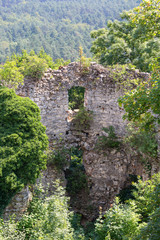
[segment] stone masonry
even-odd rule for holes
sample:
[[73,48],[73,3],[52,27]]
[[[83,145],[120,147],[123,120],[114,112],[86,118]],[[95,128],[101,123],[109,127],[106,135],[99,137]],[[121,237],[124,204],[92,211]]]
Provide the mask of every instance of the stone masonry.
[[[83,161],[89,184],[89,192],[85,201],[81,195],[79,201],[83,200],[79,207],[74,206],[74,209],[79,212],[87,219],[92,220],[98,215],[99,207],[102,207],[103,210],[107,209],[113,201],[114,197],[118,194],[120,190],[129,184],[129,174],[139,175],[147,179],[147,174],[144,167],[138,159],[138,157],[128,151],[124,145],[117,149],[108,149],[98,152],[95,147],[98,137],[103,134],[102,128],[105,127],[113,126],[120,141],[121,141],[125,134],[126,123],[123,119],[124,110],[118,106],[117,99],[123,95],[123,89],[119,87],[119,79],[113,74],[114,70],[110,68],[105,68],[95,63],[91,63],[91,65],[86,73],[79,63],[70,63],[68,66],[62,67],[58,70],[49,69],[44,75],[41,80],[29,79],[25,79],[23,86],[19,87],[17,94],[24,97],[28,97],[37,104],[41,111],[42,122],[46,127],[46,131],[50,141],[50,145],[57,143],[59,138],[63,138],[64,142],[70,146],[80,146],[83,150]],[[87,109],[93,111],[93,120],[89,130],[77,131],[70,120],[70,112],[68,108],[68,90],[74,86],[80,86],[85,88],[84,105]],[[148,78],[148,74],[139,72],[138,70],[128,70],[121,76],[124,80],[128,78],[133,79],[135,78],[144,79]],[[88,207],[92,205],[93,211],[88,212],[87,207],[83,207],[83,201]],[[154,171],[157,171],[155,166]]]

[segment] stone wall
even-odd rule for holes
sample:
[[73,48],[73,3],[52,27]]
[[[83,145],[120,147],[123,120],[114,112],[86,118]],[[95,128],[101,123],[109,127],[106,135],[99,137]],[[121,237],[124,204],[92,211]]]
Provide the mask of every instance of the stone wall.
[[17,195],[13,197],[12,201],[7,207],[5,210],[4,215],[3,215],[5,220],[8,220],[11,215],[15,215],[16,219],[17,218],[21,217],[26,210],[30,201],[32,200],[32,195],[30,191],[29,190],[28,186],[24,188],[20,193],[16,194]]
[[[117,100],[123,93],[122,88],[119,88],[118,81],[113,73],[114,70],[109,68],[105,68],[93,62],[85,74],[78,63],[70,63],[69,65],[58,70],[49,69],[41,80],[25,79],[24,85],[19,88],[17,92],[20,96],[29,97],[38,105],[41,111],[42,122],[46,127],[47,135],[49,136],[50,144],[57,143],[59,138],[63,138],[64,142],[69,145],[79,145],[83,150],[83,160],[89,184],[89,191],[86,197],[81,194],[79,197],[79,202],[83,202],[78,207],[74,206],[75,210],[83,214],[85,218],[92,220],[98,215],[98,210],[100,206],[105,210],[110,206],[115,196],[119,191],[130,183],[129,174],[140,175],[145,179],[147,176],[144,166],[138,161],[138,157],[130,153],[122,145],[118,150],[108,149],[99,152],[94,148],[99,135],[103,134],[102,128],[105,127],[113,126],[120,141],[124,137],[126,123],[122,118],[124,111],[118,105]],[[85,88],[84,104],[87,109],[93,111],[93,120],[90,129],[88,130],[77,131],[69,120],[68,99],[68,90],[74,86],[81,86]],[[121,76],[124,80],[128,78],[132,79],[137,78],[148,79],[148,74],[128,69],[125,74]],[[94,211],[86,211],[87,208],[82,205],[88,206],[92,205]],[[50,171],[51,179],[54,174]]]
[[[17,94],[32,99],[39,107],[41,111],[42,122],[46,127],[50,141],[59,138],[59,134],[63,134],[63,137],[66,137],[66,132],[70,130],[70,126],[67,120],[68,118],[68,90],[74,86],[81,86],[85,88],[85,93],[84,104],[87,109],[93,111],[94,115],[94,120],[91,127],[93,133],[99,132],[103,126],[113,125],[115,128],[118,134],[123,134],[125,123],[122,119],[124,111],[118,106],[117,101],[118,97],[122,95],[122,90],[117,91],[117,80],[112,73],[114,70],[109,68],[105,68],[95,63],[92,63],[88,71],[88,73],[84,74],[78,63],[70,63],[69,65],[58,70],[49,69],[39,81],[32,79],[25,79],[24,83],[25,84],[18,89]],[[147,78],[148,74],[144,73],[140,73],[137,71],[129,70],[122,76],[124,79],[129,78]]]

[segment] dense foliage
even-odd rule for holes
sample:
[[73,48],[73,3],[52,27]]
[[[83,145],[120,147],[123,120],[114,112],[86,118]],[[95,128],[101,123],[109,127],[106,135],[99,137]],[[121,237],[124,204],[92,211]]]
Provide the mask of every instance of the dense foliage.
[[11,86],[16,88],[19,84],[23,84],[24,77],[30,77],[35,80],[36,80],[40,79],[48,68],[57,69],[61,66],[66,65],[71,61],[67,60],[69,61],[65,61],[62,59],[57,59],[54,63],[52,59],[49,55],[48,56],[42,48],[38,54],[36,54],[33,50],[29,53],[28,54],[26,50],[22,50],[22,53],[17,55],[13,54],[10,59],[8,58],[6,62],[2,65],[0,67],[0,84],[6,86]]
[[135,147],[142,156],[147,160],[152,159],[157,157],[157,150],[158,146],[156,138],[156,134],[157,128],[160,123],[159,97],[160,85],[160,64],[157,59],[152,68],[152,73],[151,77],[147,80],[141,83],[137,88],[130,91],[123,96],[119,100],[119,104],[124,106],[125,112],[124,118],[129,120],[132,127],[131,126],[132,131],[129,132],[128,139],[132,147]]
[[105,28],[94,31],[91,32],[91,38],[95,39],[92,45],[91,50],[100,62],[101,64],[108,65],[116,64],[117,63],[122,64],[131,63],[143,71],[149,71],[149,64],[156,58],[160,57],[160,39],[159,24],[160,4],[159,0],[144,1],[140,5],[140,6],[128,12],[124,12],[121,16],[124,21],[119,21],[115,20],[114,22],[108,21],[107,27]]
[[96,230],[97,240],[103,240],[107,239],[108,240],[117,240],[134,239],[135,236],[138,235],[139,231],[139,224],[140,218],[139,214],[136,213],[134,204],[133,206],[119,204],[118,198],[117,198],[114,204],[104,215],[102,221],[102,217],[101,214],[99,218],[97,221],[96,226]]
[[80,226],[80,216],[76,215],[69,211],[67,203],[67,198],[64,196],[65,192],[56,182],[56,189],[54,194],[47,198],[42,197],[42,195],[35,195],[27,212],[17,223],[12,220],[5,222],[1,221],[0,226],[0,238],[6,240],[10,240],[14,239],[21,240],[43,239],[48,240],[59,240],[63,239],[68,240],[143,240],[147,240],[151,239],[155,240],[159,240],[160,208],[159,209],[160,200],[159,196],[160,192],[160,174],[156,174],[150,179],[152,180],[143,181],[139,179],[137,183],[133,183],[137,190],[133,190],[134,199],[129,200],[125,204],[121,204],[117,198],[111,207],[103,216],[100,207],[100,215],[95,224],[95,228],[91,228],[91,232],[89,233]]
[[70,157],[70,149],[68,149],[63,146],[62,147],[53,149],[48,151],[47,156],[47,164],[53,166],[57,168],[57,170],[64,170],[64,169],[68,164]]
[[58,58],[70,59],[72,60],[78,58],[78,49],[80,45],[82,45],[85,53],[89,56],[90,54],[89,50],[91,44],[90,31],[105,26],[107,20],[112,19],[119,18],[119,13],[123,10],[128,10],[136,6],[141,0],[132,0],[128,1],[124,0],[87,0],[42,0],[0,0],[0,31],[1,35],[0,54],[0,63],[5,62],[7,56],[11,56],[15,52],[16,54],[21,52],[21,49],[25,49],[30,52],[32,48],[37,52],[39,52],[42,46],[47,53],[51,55],[54,60]]
[[142,82],[137,88],[132,90],[127,93],[122,97],[119,100],[119,104],[123,104],[124,108],[126,112],[124,116],[124,118],[126,118],[130,121],[137,122],[141,123],[144,128],[149,129],[147,128],[152,128],[157,121],[158,125],[160,122],[160,116],[159,99],[160,77],[160,62],[157,60],[153,66],[152,71],[152,76],[145,81]]
[[64,190],[60,187],[58,183],[56,183],[56,189],[54,194],[50,197],[44,199],[40,193],[35,195],[27,212],[17,224],[13,223],[1,223],[0,228],[0,238],[5,240],[7,239],[30,240],[32,239],[37,240],[41,239],[52,240],[50,239],[59,240],[73,240],[73,230],[70,221],[72,214],[68,209],[67,202],[68,199],[64,196]]
[[13,195],[19,191],[26,185],[29,183],[34,183],[38,177],[41,170],[45,168],[46,162],[46,157],[44,153],[48,145],[48,139],[45,133],[45,128],[40,121],[40,111],[36,104],[32,102],[29,98],[23,98],[16,95],[14,91],[6,88],[1,87],[0,90],[0,157],[0,212],[6,206]]
[[150,240],[148,239],[159,240],[159,230],[160,218],[159,216],[160,212],[159,205],[160,197],[159,199],[160,187],[160,174],[155,174],[151,180],[144,181],[140,180],[133,185],[137,188],[133,191],[134,199],[130,200],[125,204],[120,204],[117,199],[112,207],[106,212],[104,216],[100,216],[96,224],[96,231],[97,239],[102,240],[143,240],[141,239]]

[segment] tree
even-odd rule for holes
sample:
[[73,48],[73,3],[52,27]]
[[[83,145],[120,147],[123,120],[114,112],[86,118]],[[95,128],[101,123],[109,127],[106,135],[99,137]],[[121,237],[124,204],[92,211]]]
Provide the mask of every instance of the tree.
[[132,90],[127,93],[122,97],[119,98],[119,104],[123,106],[126,112],[124,115],[124,118],[135,123],[138,122],[140,123],[143,129],[153,129],[157,123],[160,124],[160,94],[159,96],[160,88],[160,59],[157,59],[155,63],[152,66],[152,75],[148,80],[141,83],[137,88]]
[[141,229],[141,233],[139,235],[136,239],[139,240],[146,240],[150,239],[155,240],[159,240],[160,232],[160,227],[159,229],[160,223],[160,208],[157,208],[155,212],[150,216],[150,219],[148,223]]
[[133,193],[134,199],[127,200],[125,204],[120,204],[117,198],[112,207],[104,213],[103,217],[102,215],[97,219],[95,227],[96,239],[99,240],[134,240],[150,240],[148,239],[158,240],[159,238],[160,230],[159,226],[160,220],[160,200],[159,196],[160,192],[160,173],[153,175],[151,179],[146,181],[143,181],[139,178],[138,182],[133,184],[134,188]]
[[48,66],[45,60],[38,57],[39,56],[33,55],[35,56],[27,56],[27,59],[24,59],[22,62],[22,64],[20,70],[24,75],[25,76],[29,76],[36,79],[41,79],[41,78],[46,70],[47,70]]
[[34,183],[38,177],[41,170],[45,168],[46,164],[46,156],[44,152],[47,148],[48,144],[48,139],[45,133],[45,128],[40,121],[40,111],[36,104],[32,102],[29,98],[23,98],[16,95],[14,91],[6,88],[1,87],[0,90],[0,154],[0,209],[1,212],[8,203],[12,197],[26,185],[29,183]]
[[124,12],[121,16],[125,21],[120,22],[116,20],[113,22],[109,21],[107,25],[106,29],[101,29],[91,32],[91,37],[96,40],[92,43],[91,51],[100,62],[101,64],[108,65],[116,64],[117,63],[122,64],[131,63],[143,71],[149,71],[149,64],[156,58],[160,57],[160,47],[159,30],[160,0],[155,0],[147,1],[143,0],[143,3],[138,7],[128,12]]
[[5,86],[6,85],[10,85],[16,87],[21,83],[23,83],[24,76],[23,75],[19,70],[17,66],[17,65],[16,61],[12,60],[13,61],[9,61],[9,58],[4,65],[0,68],[0,84]]
[[73,229],[70,222],[73,213],[69,211],[67,203],[68,199],[65,195],[63,188],[59,186],[58,181],[55,185],[55,191],[53,195],[47,198],[41,195],[39,191],[35,191],[33,199],[30,205],[28,210],[22,217],[18,222],[11,221],[5,222],[0,222],[0,239],[5,239],[13,240],[11,239],[20,240],[30,240],[32,239],[37,240],[41,239],[50,240],[73,240]]
[[154,37],[160,37],[160,0],[143,0],[143,1],[138,7],[134,8],[134,12],[130,12],[129,16],[132,23],[136,28],[136,33],[135,31],[136,38],[140,38],[144,41],[148,39],[150,39]]
[[135,239],[136,235],[138,235],[139,229],[139,225],[140,215],[136,213],[135,207],[133,204],[132,206],[120,204],[118,198],[117,198],[115,202],[111,208],[107,211],[105,212],[104,216],[100,216],[96,223],[96,227],[95,228],[97,237],[95,238],[98,240],[120,240],[131,239]]
[[160,192],[160,173],[153,175],[151,179],[146,181],[143,181],[139,179],[138,183],[134,183],[134,187],[135,186],[137,190],[133,192],[134,198],[134,199],[129,201],[129,204],[135,204],[137,209],[137,212],[141,214],[141,218],[142,226],[140,230],[140,234],[134,239],[139,240],[146,240],[150,239],[154,240],[158,240],[160,235],[160,230],[159,226],[160,222],[160,196],[159,198]]
[[158,58],[154,64],[153,63],[152,70],[152,75],[147,80],[140,83],[136,88],[132,90],[127,92],[123,97],[120,97],[118,101],[120,106],[124,108],[125,112],[123,118],[129,120],[128,129],[128,136],[126,136],[126,140],[129,145],[139,154],[139,158],[143,161],[148,170],[150,175],[151,164],[153,161],[153,159],[156,160],[158,156],[158,144],[156,135],[158,128],[159,123],[160,125],[160,94],[159,96],[160,88],[160,63]]
[[31,204],[27,214],[23,216],[23,218],[18,222],[17,227],[20,231],[25,232],[25,239],[32,239],[36,240],[41,239],[46,239],[51,240],[49,239],[66,240],[73,240],[73,230],[71,226],[70,220],[73,212],[69,212],[67,202],[68,200],[62,187],[60,187],[58,182],[56,182],[55,185],[56,188],[54,194],[48,198],[43,199],[41,195],[36,195],[31,203]]

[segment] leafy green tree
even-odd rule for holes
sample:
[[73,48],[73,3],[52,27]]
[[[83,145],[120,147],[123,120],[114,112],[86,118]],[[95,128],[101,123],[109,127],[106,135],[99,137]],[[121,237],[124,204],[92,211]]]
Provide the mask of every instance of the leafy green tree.
[[160,124],[160,109],[159,104],[160,78],[160,63],[158,58],[152,66],[152,77],[147,80],[141,83],[137,88],[132,90],[127,93],[122,97],[119,98],[119,104],[123,106],[125,110],[126,114],[125,112],[124,118],[135,123],[138,122],[141,124],[141,128],[146,129],[153,129],[156,123]]
[[29,209],[28,214],[24,215],[24,217],[18,222],[17,227],[20,231],[25,232],[25,240],[28,239],[32,239],[36,240],[40,239],[53,240],[51,239],[64,240],[73,240],[73,230],[71,226],[70,220],[73,212],[69,212],[67,202],[68,199],[65,196],[65,192],[62,187],[59,186],[58,182],[54,185],[56,185],[56,189],[54,194],[48,198],[43,199],[42,196],[38,196],[34,198]]
[[12,60],[12,61],[7,60],[5,64],[1,67],[0,68],[0,84],[5,86],[6,85],[10,85],[14,87],[16,87],[21,83],[23,83],[23,80],[24,76],[23,75],[19,70],[17,66],[17,65],[16,61]]
[[136,27],[136,31],[135,32],[136,38],[141,38],[144,42],[146,39],[150,39],[154,37],[160,37],[160,23],[159,19],[160,15],[160,1],[158,0],[143,0],[143,1],[138,7],[134,8],[134,13],[132,12],[130,12],[129,16],[133,25]]
[[158,144],[156,135],[160,121],[159,93],[160,89],[160,64],[158,58],[152,66],[152,73],[151,77],[142,82],[134,89],[125,93],[124,97],[120,97],[118,101],[120,106],[124,108],[125,112],[123,118],[129,120],[128,129],[128,136],[126,136],[126,143],[130,145],[132,149],[136,150],[139,155],[139,160],[144,163],[149,174],[150,174],[151,166],[152,161],[157,159],[158,155]]
[[46,156],[44,152],[47,148],[48,144],[48,139],[45,133],[45,128],[40,121],[40,111],[36,104],[32,102],[29,98],[23,98],[16,95],[14,91],[6,88],[0,88],[0,154],[0,210],[1,212],[8,203],[12,197],[26,185],[29,183],[34,183],[38,177],[41,170],[45,168],[46,164]]
[[133,206],[124,205],[120,204],[118,198],[117,198],[113,206],[107,211],[106,212],[102,218],[102,214],[97,221],[95,230],[97,235],[96,239],[99,240],[129,240],[133,239],[138,235],[139,229],[139,225],[140,215],[136,213],[134,204]]
[[154,213],[150,216],[150,219],[148,223],[141,229],[141,233],[137,236],[136,240],[148,240],[150,239],[155,240],[159,240],[160,232],[160,208],[157,208]]
[[95,228],[96,236],[96,240],[112,240],[110,239],[117,240],[140,240],[142,239],[147,240],[151,239],[158,240],[160,231],[159,227],[160,219],[160,207],[159,209],[160,200],[159,196],[160,192],[160,173],[159,173],[152,176],[152,178],[146,181],[142,181],[139,177],[139,181],[133,184],[135,188],[133,192],[134,199],[127,200],[125,204],[120,204],[117,198],[113,206],[103,215],[105,216],[100,215],[99,219],[97,220]]
[[30,77],[36,79],[41,79],[41,78],[46,70],[50,67],[50,68],[57,69],[61,66],[67,65],[71,61],[65,61],[62,59],[57,59],[54,63],[51,57],[45,53],[43,49],[41,49],[41,50],[37,55],[32,49],[30,53],[26,53],[28,52],[26,50],[22,50],[22,54],[20,55],[13,54],[10,59],[8,58],[5,64],[0,66],[0,84],[6,86],[18,87],[19,84],[23,84],[24,77]]
[[27,76],[29,76],[36,79],[40,79],[49,66],[48,64],[51,64],[51,60],[49,55],[45,54],[45,52],[40,51],[38,56],[37,56],[33,50],[28,54],[26,50],[22,50],[22,54],[20,55],[13,54],[11,57],[11,61],[16,61],[17,66],[20,73],[22,73],[24,77]]
[[133,191],[133,193],[134,199],[133,199],[129,201],[131,204],[135,204],[137,208],[137,211],[140,215],[141,213],[141,221],[147,222],[150,220],[150,216],[156,212],[159,207],[160,201],[159,195],[160,191],[160,174],[156,174],[152,176],[152,178],[146,181],[139,179],[137,183],[133,183],[133,187],[134,185],[136,189],[136,191]]
[[[108,65],[116,64],[117,63],[122,64],[131,63],[143,71],[149,71],[149,64],[156,58],[160,57],[160,52],[159,27],[159,19],[160,9],[159,11],[160,4],[159,0],[145,1],[138,7],[128,12],[124,12],[121,16],[125,21],[120,22],[116,20],[113,22],[109,21],[107,25],[106,29],[101,29],[91,32],[91,37],[96,40],[92,43],[91,51],[100,62],[101,64]],[[149,20],[152,19],[152,21]]]
[[135,204],[137,208],[138,213],[142,214],[141,215],[141,221],[143,224],[141,228],[140,233],[135,239],[138,240],[144,239],[145,240],[153,239],[154,240],[158,240],[160,235],[160,230],[159,226],[160,222],[160,207],[159,209],[160,203],[160,197],[159,199],[160,191],[160,173],[153,175],[151,179],[146,181],[145,182],[139,179],[138,183],[134,183],[135,188],[138,190],[133,192],[134,198],[134,200],[130,200],[129,203],[131,204]]
[[62,187],[60,187],[58,182],[56,182],[55,187],[55,191],[53,195],[45,199],[38,190],[36,190],[32,201],[27,212],[22,217],[16,224],[14,221],[3,222],[3,220],[0,224],[0,236],[2,240],[4,239],[13,240],[11,239],[20,240],[37,240],[41,239],[46,240],[73,240],[73,229],[71,225],[70,221],[72,217],[72,212],[69,211],[67,203],[68,200]]
[[45,60],[40,58],[37,56],[28,56],[26,60],[23,60],[22,65],[20,70],[23,72],[24,76],[29,76],[36,79],[41,79],[41,78],[46,70],[47,70],[48,66]]
[[1,218],[0,225],[0,239],[3,240],[25,240],[25,234],[23,232],[17,231],[16,226],[16,222],[13,220],[11,220],[7,222],[4,222]]

